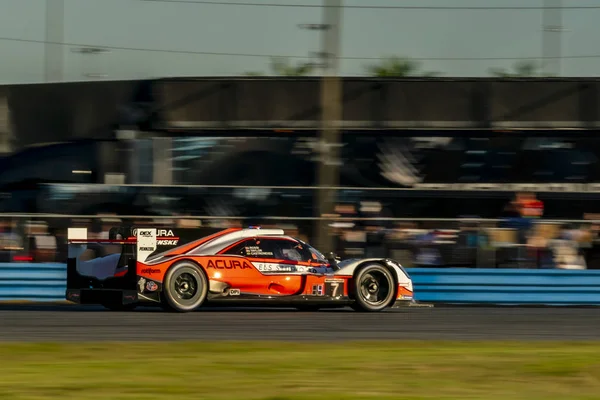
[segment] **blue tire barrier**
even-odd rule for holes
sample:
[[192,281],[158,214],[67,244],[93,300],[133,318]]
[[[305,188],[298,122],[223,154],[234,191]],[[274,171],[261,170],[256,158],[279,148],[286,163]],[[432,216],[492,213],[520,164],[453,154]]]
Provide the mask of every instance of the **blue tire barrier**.
[[43,301],[64,301],[66,288],[66,264],[60,263],[0,263],[0,301],[32,301],[36,302]]
[[415,299],[422,302],[463,304],[467,303],[518,305],[600,305],[600,270],[543,270],[509,269],[439,268],[407,268],[412,278],[415,292]]
[[[408,268],[407,270],[413,280],[416,301],[431,303],[468,304],[531,305],[600,305],[600,270],[542,270],[508,269],[440,268]],[[66,264],[58,263],[0,263],[0,301],[15,301],[52,302],[65,300],[66,280]]]

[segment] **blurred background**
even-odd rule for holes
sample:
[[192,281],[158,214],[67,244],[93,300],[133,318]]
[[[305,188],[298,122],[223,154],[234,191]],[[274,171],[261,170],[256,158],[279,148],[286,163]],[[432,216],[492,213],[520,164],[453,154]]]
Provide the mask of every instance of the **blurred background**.
[[444,267],[562,269],[600,269],[600,152],[599,53],[594,38],[600,31],[598,2],[549,0],[453,1],[250,0],[225,2],[186,0],[0,0],[0,262],[63,262],[66,258],[66,227],[85,226],[101,238],[115,225],[130,224],[173,228],[184,241],[231,226],[279,227],[341,257],[392,257],[409,267]]

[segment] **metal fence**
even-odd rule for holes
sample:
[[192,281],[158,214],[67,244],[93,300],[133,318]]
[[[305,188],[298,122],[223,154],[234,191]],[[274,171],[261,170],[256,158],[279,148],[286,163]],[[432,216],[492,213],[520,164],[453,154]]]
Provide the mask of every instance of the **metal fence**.
[[0,214],[0,262],[63,262],[66,258],[66,233],[68,227],[85,226],[98,238],[107,237],[110,228],[121,225],[165,227],[175,230],[183,243],[225,228],[253,225],[282,228],[289,234],[310,242],[313,238],[313,225],[320,219],[328,220],[328,233],[334,237],[335,249],[319,249],[325,252],[333,251],[343,258],[362,257],[391,257],[410,267],[516,268],[525,269],[600,269],[600,220],[558,220],[511,218],[501,219],[433,219],[331,217],[327,218],[299,217],[183,216],[106,215]]

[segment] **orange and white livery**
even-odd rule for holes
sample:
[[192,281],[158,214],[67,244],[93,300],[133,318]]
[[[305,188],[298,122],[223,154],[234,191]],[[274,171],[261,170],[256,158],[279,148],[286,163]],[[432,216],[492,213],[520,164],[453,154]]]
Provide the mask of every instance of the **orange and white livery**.
[[[168,309],[181,312],[193,311],[207,305],[228,304],[237,306],[244,305],[286,306],[307,310],[348,306],[361,311],[379,311],[413,300],[413,283],[406,270],[397,262],[384,258],[353,259],[338,261],[334,256],[326,257],[307,243],[287,235],[280,229],[241,228],[227,229],[191,242],[158,252],[159,242],[179,243],[170,230],[166,237],[164,231],[153,228],[137,228],[118,239],[102,240],[88,240],[85,228],[69,229],[66,299],[81,304],[101,304],[110,309],[131,309],[139,305],[161,305]],[[122,252],[91,258],[85,255],[91,247],[103,244],[121,245]]]

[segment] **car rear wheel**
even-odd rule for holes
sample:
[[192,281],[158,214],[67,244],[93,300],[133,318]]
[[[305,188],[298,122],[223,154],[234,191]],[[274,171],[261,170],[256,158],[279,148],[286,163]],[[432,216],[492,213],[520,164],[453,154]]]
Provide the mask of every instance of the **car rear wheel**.
[[164,304],[168,309],[179,312],[190,312],[200,307],[204,302],[207,296],[208,290],[208,281],[206,275],[202,269],[194,263],[188,262],[182,262],[172,266],[166,274],[163,286],[163,300]]
[[390,306],[394,300],[395,290],[395,280],[390,270],[382,265],[372,264],[358,270],[353,281],[354,285],[355,301],[351,307],[358,311],[365,311],[369,312],[380,311]]

